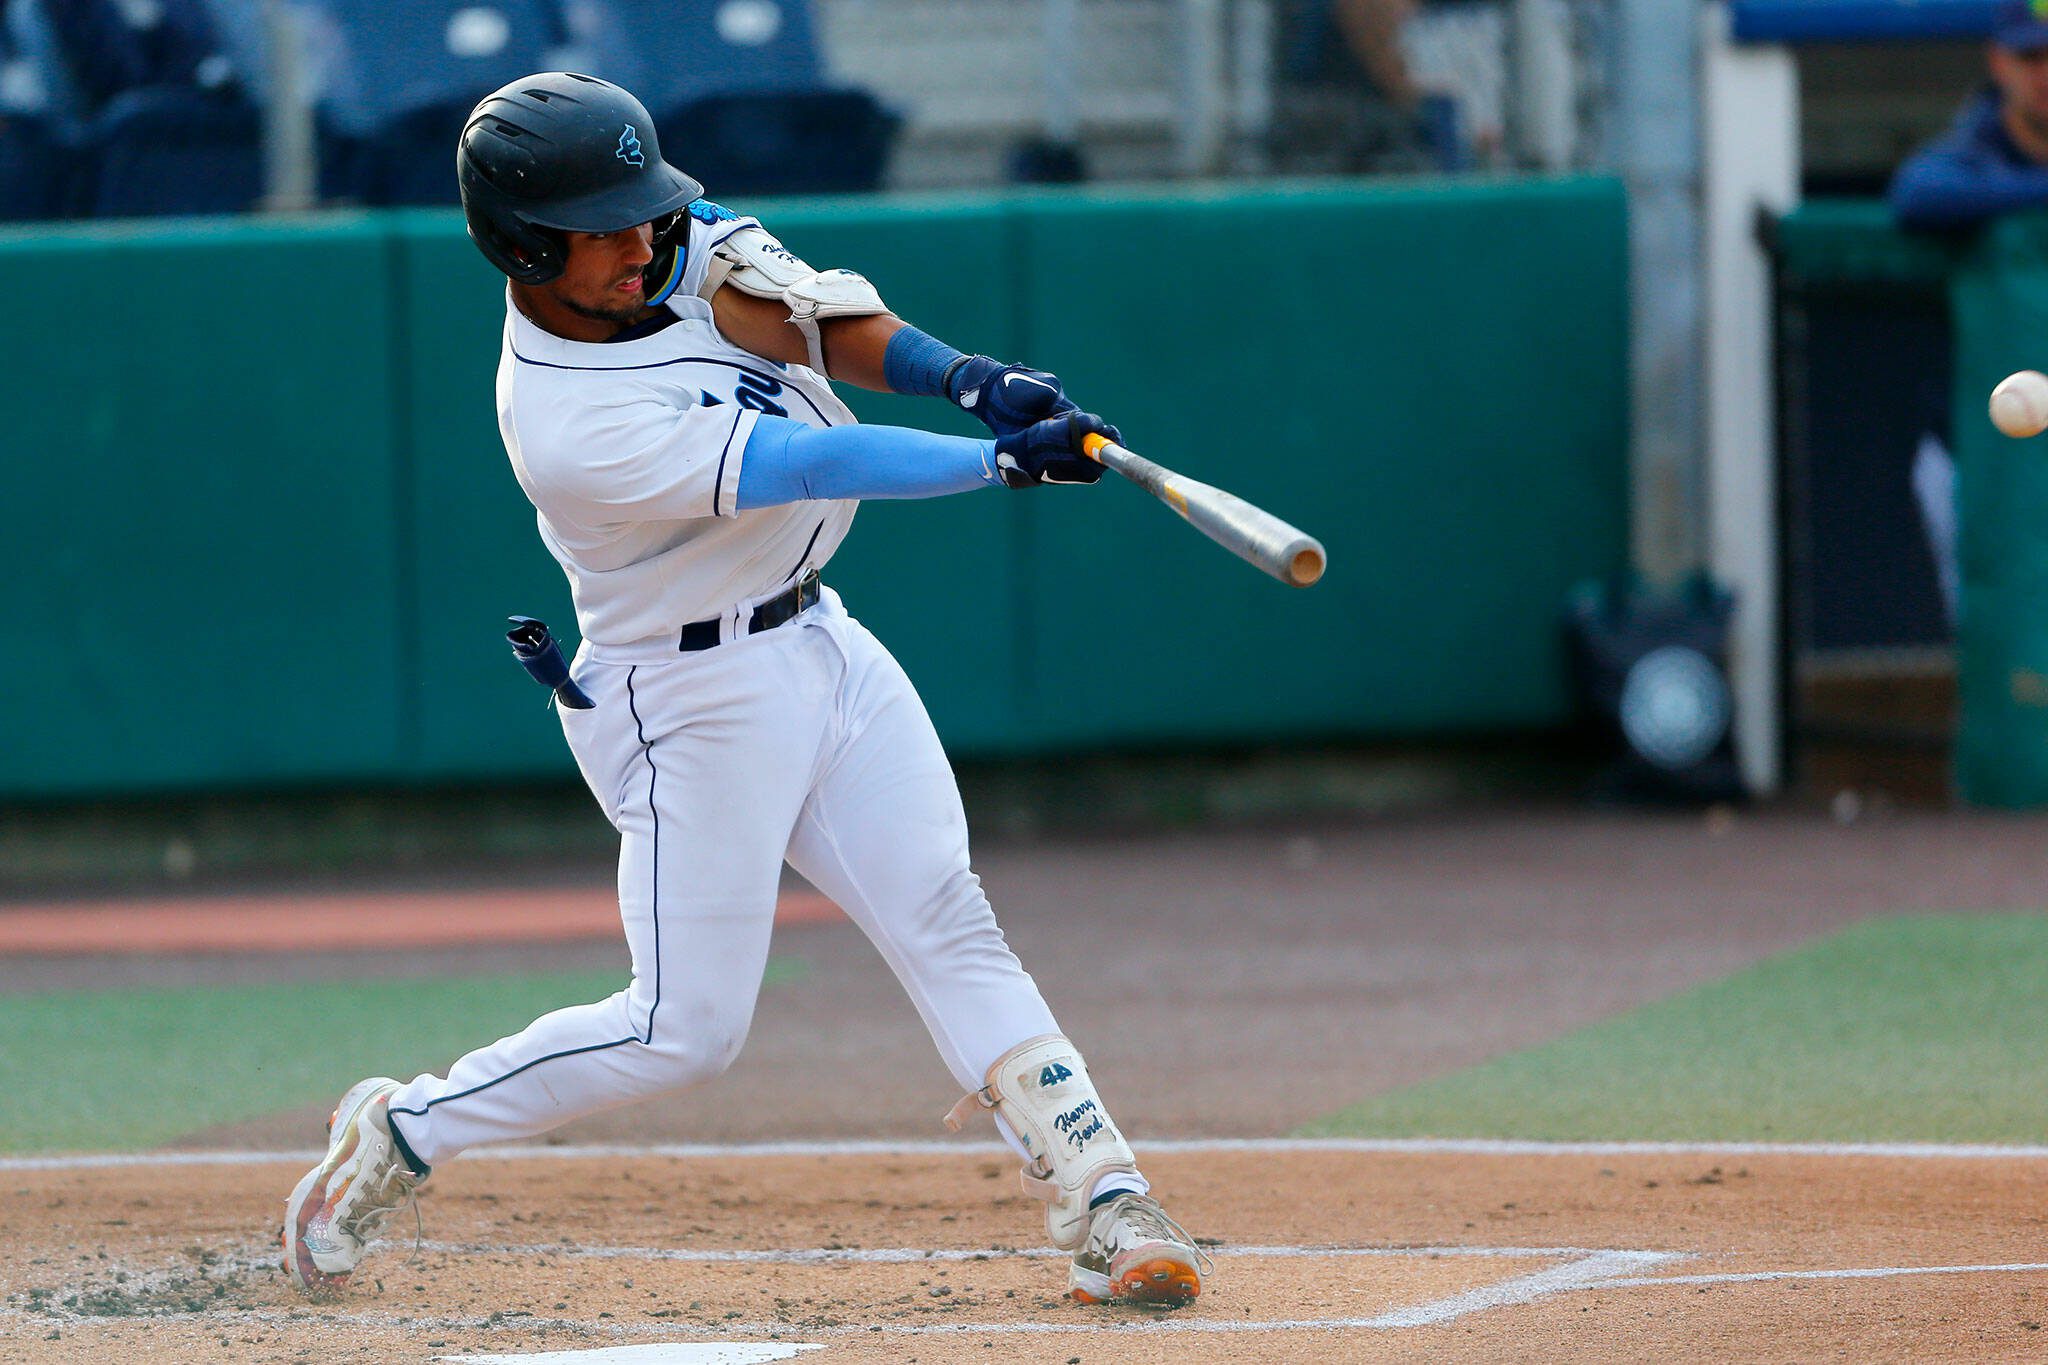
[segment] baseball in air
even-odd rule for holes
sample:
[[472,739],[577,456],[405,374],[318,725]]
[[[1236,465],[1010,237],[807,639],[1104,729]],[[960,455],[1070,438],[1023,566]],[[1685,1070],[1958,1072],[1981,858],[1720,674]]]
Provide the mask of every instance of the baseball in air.
[[1993,389],[1989,402],[1991,422],[2005,435],[2015,438],[2029,438],[2048,429],[2048,376],[2036,370],[2024,370],[2007,377]]

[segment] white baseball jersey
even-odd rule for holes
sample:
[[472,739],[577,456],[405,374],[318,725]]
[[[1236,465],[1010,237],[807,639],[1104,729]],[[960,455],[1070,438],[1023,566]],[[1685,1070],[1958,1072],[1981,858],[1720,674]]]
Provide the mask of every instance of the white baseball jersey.
[[[622,837],[618,889],[633,973],[607,1000],[558,1010],[393,1092],[386,1111],[393,1131],[428,1166],[481,1142],[533,1136],[587,1113],[710,1079],[729,1065],[747,1034],[768,953],[784,861],[832,898],[865,931],[906,987],[957,1086],[977,1091],[1006,1052],[1060,1032],[1034,981],[1008,947],[969,860],[967,824],[955,781],[929,717],[900,666],[827,588],[811,608],[759,634],[739,630],[740,612],[828,559],[846,533],[854,503],[808,501],[739,513],[736,492],[746,439],[764,411],[825,427],[853,420],[814,371],[768,363],[721,338],[697,289],[718,234],[750,224],[707,208],[690,226],[689,256],[668,327],[618,343],[578,343],[552,336],[511,310],[497,383],[501,422],[514,469],[539,512],[540,533],[571,579],[584,642],[574,672],[593,707],[558,710],[564,735],[591,790]],[[685,623],[716,617],[726,623],[719,645],[685,651],[676,638]],[[1143,1191],[1143,1176],[1117,1169],[1111,1188]],[[998,1128],[1028,1163],[1040,1157],[999,1121]]]
[[736,495],[747,437],[764,411],[823,428],[856,420],[823,378],[807,367],[767,361],[730,343],[716,330],[709,302],[698,297],[713,244],[756,221],[718,213],[689,217],[685,274],[666,306],[681,320],[639,339],[598,343],[567,340],[541,329],[509,303],[496,391],[501,433],[519,482],[537,510],[540,535],[570,580],[580,633],[596,658],[606,649],[672,639],[690,622],[722,617],[730,635],[751,608],[827,562],[848,531],[857,503],[805,501],[740,513]]

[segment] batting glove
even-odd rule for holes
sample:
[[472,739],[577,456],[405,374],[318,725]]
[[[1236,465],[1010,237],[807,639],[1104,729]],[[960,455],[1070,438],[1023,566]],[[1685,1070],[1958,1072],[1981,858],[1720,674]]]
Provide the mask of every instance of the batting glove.
[[943,379],[947,397],[980,420],[999,438],[1018,432],[1045,418],[1077,410],[1076,405],[1065,397],[1060,379],[1054,373],[1003,363],[979,354],[955,361]]
[[999,436],[995,443],[998,473],[1011,489],[1044,484],[1093,484],[1102,477],[1104,467],[1083,454],[1083,441],[1089,434],[1100,434],[1120,444],[1119,431],[1095,415],[1073,410],[1036,422],[1022,430]]

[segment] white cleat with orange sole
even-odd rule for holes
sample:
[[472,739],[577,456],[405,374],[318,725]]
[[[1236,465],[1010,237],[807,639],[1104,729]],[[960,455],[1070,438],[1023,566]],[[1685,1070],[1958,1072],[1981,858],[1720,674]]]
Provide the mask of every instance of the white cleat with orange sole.
[[386,1114],[390,1098],[401,1084],[392,1078],[374,1077],[358,1083],[343,1095],[329,1123],[329,1145],[324,1159],[300,1180],[286,1203],[282,1237],[284,1272],[299,1289],[310,1294],[327,1294],[343,1289],[389,1213],[407,1204],[426,1177],[411,1170],[393,1139]]
[[1072,1260],[1069,1279],[1070,1296],[1084,1303],[1119,1301],[1167,1308],[1185,1306],[1201,1294],[1204,1272],[1214,1268],[1189,1235],[1149,1196],[1126,1192],[1092,1210],[1087,1238]]

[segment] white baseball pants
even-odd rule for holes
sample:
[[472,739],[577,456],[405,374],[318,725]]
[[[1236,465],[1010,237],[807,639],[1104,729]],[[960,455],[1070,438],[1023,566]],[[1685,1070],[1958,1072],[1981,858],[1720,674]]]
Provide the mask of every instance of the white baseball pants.
[[575,1118],[715,1077],[733,1061],[745,1041],[767,958],[783,860],[841,906],[877,946],[904,986],[962,1091],[980,1088],[993,1061],[1024,1039],[1060,1032],[1036,986],[1007,945],[969,861],[966,822],[954,777],[923,706],[899,664],[830,594],[792,623],[695,653],[584,649],[574,672],[596,708],[560,712],[566,736],[585,779],[622,837],[618,890],[632,962],[632,984],[604,1001],[550,1012],[520,1032],[458,1059],[445,1078],[421,1074],[391,1099],[392,1123],[418,1160],[430,1165],[480,1143],[535,1136]]

